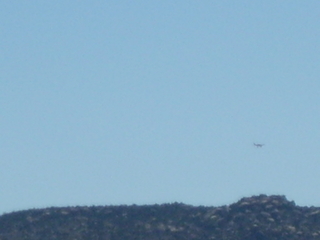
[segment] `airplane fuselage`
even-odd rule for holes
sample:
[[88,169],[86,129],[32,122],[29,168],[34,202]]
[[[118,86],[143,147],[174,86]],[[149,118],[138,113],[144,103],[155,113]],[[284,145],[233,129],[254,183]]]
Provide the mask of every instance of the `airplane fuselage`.
[[264,146],[264,144],[258,144],[254,143],[255,148],[256,147],[260,147],[260,148]]

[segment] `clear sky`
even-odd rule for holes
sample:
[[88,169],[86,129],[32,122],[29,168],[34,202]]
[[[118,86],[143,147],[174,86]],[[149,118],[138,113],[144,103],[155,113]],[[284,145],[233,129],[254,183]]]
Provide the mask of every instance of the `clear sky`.
[[[180,202],[188,204],[216,206],[233,203],[241,198],[259,194],[281,194],[303,206],[313,205],[320,206],[320,66],[320,1],[275,0],[265,1],[208,1],[152,1],[148,0],[126,1],[71,0],[41,1],[13,1],[5,0],[0,2],[0,182],[0,213],[25,209],[55,206],[129,204],[146,204]],[[253,142],[266,144],[261,148],[254,148]]]

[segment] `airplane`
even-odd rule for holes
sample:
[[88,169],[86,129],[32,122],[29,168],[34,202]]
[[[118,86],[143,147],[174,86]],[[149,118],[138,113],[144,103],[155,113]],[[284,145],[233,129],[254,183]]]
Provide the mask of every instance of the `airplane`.
[[259,144],[253,143],[255,147],[260,148],[264,146],[266,144]]

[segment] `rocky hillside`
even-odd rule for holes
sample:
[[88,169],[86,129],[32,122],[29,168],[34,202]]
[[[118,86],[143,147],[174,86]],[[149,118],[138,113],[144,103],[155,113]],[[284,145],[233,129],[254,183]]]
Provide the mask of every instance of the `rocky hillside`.
[[0,216],[0,240],[110,240],[143,240],[177,240],[188,239],[207,240],[211,239],[224,240],[296,240],[311,240],[320,239],[320,208],[312,207],[297,207],[294,202],[289,201],[283,196],[271,196],[261,195],[242,199],[234,204],[218,207],[197,207],[178,203],[158,205],[139,206],[135,205],[129,206],[107,206],[51,208],[21,211]]

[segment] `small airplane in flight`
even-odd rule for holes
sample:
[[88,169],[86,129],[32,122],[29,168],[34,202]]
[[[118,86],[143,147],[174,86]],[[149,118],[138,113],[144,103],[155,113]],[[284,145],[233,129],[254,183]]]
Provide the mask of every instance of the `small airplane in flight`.
[[255,147],[260,148],[264,146],[266,144],[261,144],[257,143],[259,144],[253,143]]

